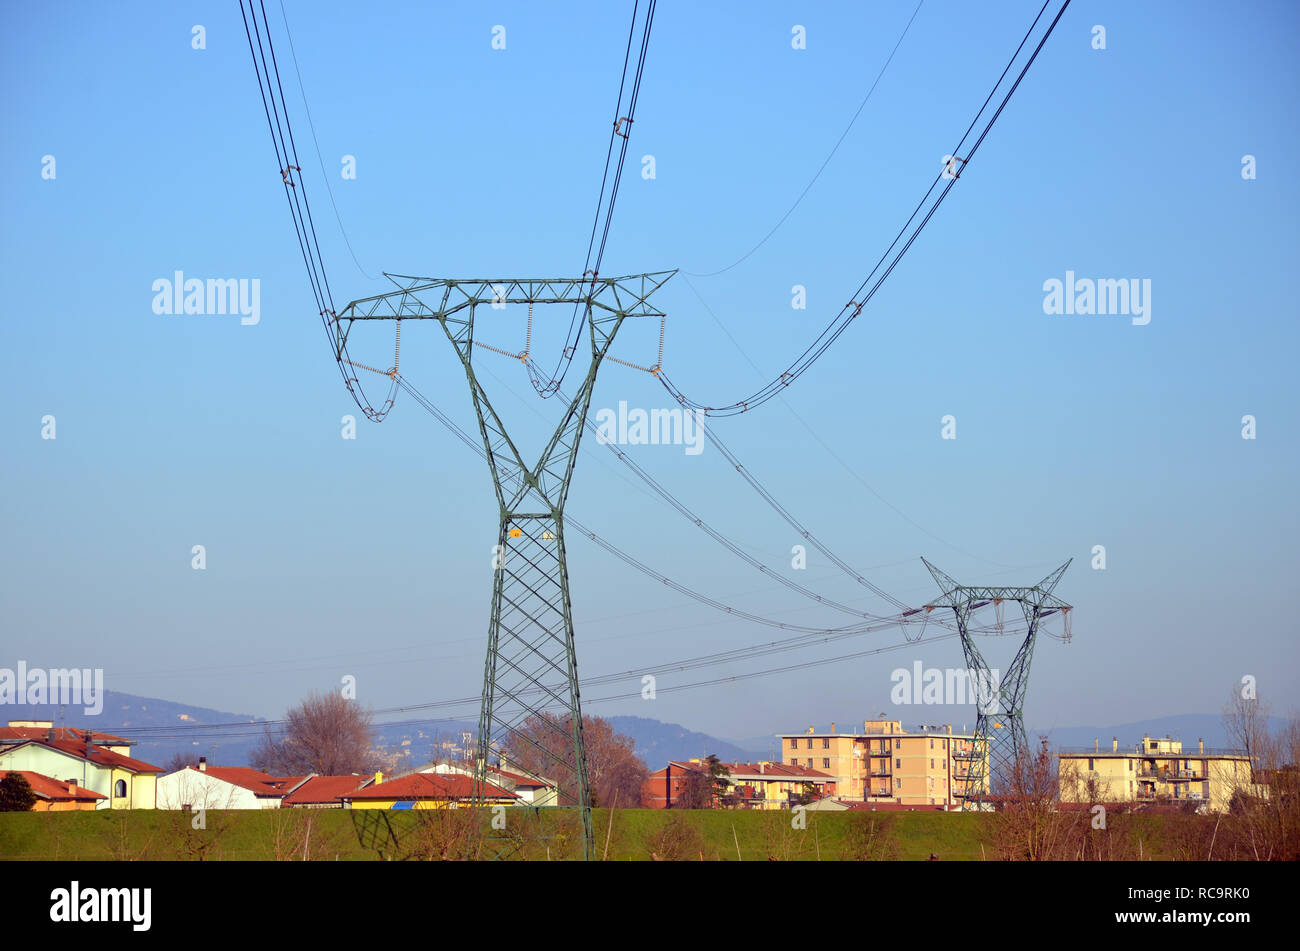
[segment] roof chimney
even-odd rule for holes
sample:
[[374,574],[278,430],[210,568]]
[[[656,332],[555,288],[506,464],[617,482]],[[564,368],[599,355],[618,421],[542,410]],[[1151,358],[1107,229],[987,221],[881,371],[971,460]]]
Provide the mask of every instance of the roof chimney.
[[1118,742],[1117,737],[1112,737],[1112,752],[1118,752]]
[[199,756],[198,770],[202,772],[206,772],[207,767],[207,763],[206,756]]
[[1094,751],[1099,753],[1099,738],[1094,738]]
[[383,776],[382,771],[376,771],[374,778],[374,784],[378,785],[382,783]]
[[1203,738],[1198,739],[1199,748],[1199,752],[1204,753],[1204,742]]

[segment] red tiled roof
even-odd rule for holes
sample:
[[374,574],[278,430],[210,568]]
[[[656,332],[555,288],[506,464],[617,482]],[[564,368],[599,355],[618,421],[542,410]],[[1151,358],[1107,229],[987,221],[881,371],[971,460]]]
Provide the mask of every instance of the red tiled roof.
[[[809,767],[785,764],[772,761],[763,764],[761,773],[759,764],[739,763],[719,763],[728,770],[732,777],[741,776],[765,780],[786,781],[831,781],[836,778],[829,774]],[[682,769],[699,771],[706,768],[706,764],[676,761],[671,761],[670,766]]]
[[495,767],[490,767],[489,770],[492,774],[500,776],[515,783],[516,786],[523,786],[531,788],[548,788],[554,783],[549,783],[543,780]]
[[56,750],[80,759],[84,759],[102,766],[125,769],[137,773],[163,773],[163,768],[136,759],[118,754],[110,750],[93,745],[88,750],[84,740],[75,741],[61,740],[50,741],[40,739],[20,741],[19,745],[30,743]]
[[25,778],[38,798],[49,800],[70,801],[105,799],[104,795],[78,785],[72,786],[67,783],[37,772],[24,770],[5,771],[0,773],[15,772]]
[[282,796],[286,790],[291,788],[301,779],[297,777],[276,777],[250,767],[228,767],[207,765],[205,771],[193,766],[186,767],[187,770],[212,776],[219,780],[253,792],[257,795],[271,797]]
[[307,778],[297,789],[283,798],[282,805],[286,806],[328,803],[339,801],[344,795],[358,789],[370,776],[324,776],[318,775]]
[[[47,739],[50,730],[48,727],[25,727],[3,726],[0,730],[0,742],[35,739]],[[114,735],[92,730],[92,742],[97,745],[134,745],[136,741]],[[80,742],[84,741],[86,731],[65,727],[55,727],[54,732],[56,740],[66,740]]]
[[[418,773],[379,783],[345,794],[341,798],[349,800],[405,800],[428,799],[436,800],[471,799],[474,794],[474,782],[472,777],[460,775],[443,775],[423,773]],[[485,783],[484,797],[512,801],[517,798],[514,794],[494,784]]]

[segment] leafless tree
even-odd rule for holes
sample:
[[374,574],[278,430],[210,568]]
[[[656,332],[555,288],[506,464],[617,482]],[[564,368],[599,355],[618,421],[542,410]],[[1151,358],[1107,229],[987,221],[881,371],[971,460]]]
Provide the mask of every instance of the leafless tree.
[[1229,810],[1214,838],[1214,858],[1245,860],[1300,860],[1300,718],[1293,714],[1275,733],[1268,728],[1268,707],[1258,700],[1244,698],[1235,690],[1224,711],[1225,727],[1232,743],[1245,751],[1250,758],[1250,768],[1232,775]]
[[998,810],[990,819],[995,854],[1004,859],[1037,861],[1079,858],[1078,844],[1085,822],[1085,813],[1060,809],[1059,780],[1045,735],[1037,750],[1018,755],[1005,776],[1005,791]]
[[[593,806],[608,806],[616,801],[626,807],[639,804],[642,785],[650,775],[645,765],[636,755],[632,739],[619,733],[604,718],[583,716],[584,745],[586,749],[588,781]],[[571,748],[572,744],[569,718],[546,715],[531,718],[507,741],[507,766],[513,763],[535,774],[553,779],[559,784],[560,805],[576,803],[576,781]]]
[[289,711],[284,736],[277,737],[268,730],[249,756],[250,765],[273,775],[341,775],[371,773],[380,765],[381,759],[374,748],[376,734],[369,711],[333,692],[313,693]]

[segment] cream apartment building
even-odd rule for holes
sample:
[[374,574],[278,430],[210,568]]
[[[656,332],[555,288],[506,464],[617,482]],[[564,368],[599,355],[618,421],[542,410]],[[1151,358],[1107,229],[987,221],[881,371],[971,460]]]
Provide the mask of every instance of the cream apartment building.
[[881,716],[864,722],[862,731],[839,732],[833,722],[825,733],[809,727],[802,734],[780,734],[783,763],[820,770],[836,778],[836,796],[844,800],[960,808],[976,791],[973,778],[982,759],[985,767],[982,790],[988,792],[987,747],[972,734],[954,732],[952,726],[925,726],[915,731],[905,731],[901,722]]
[[1222,812],[1228,809],[1233,793],[1240,790],[1256,796],[1265,793],[1253,783],[1251,759],[1240,750],[1207,749],[1200,740],[1196,751],[1184,751],[1181,740],[1144,736],[1142,742],[1135,747],[1120,748],[1117,738],[1113,738],[1110,750],[1103,750],[1097,742],[1092,749],[1061,750],[1058,760],[1060,795],[1062,802],[1195,802],[1211,812]]

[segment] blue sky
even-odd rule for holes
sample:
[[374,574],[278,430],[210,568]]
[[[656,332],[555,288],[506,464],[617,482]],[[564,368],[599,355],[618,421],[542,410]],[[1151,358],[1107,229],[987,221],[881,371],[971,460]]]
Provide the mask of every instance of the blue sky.
[[[952,195],[864,314],[783,398],[714,427],[755,474],[846,561],[910,604],[936,594],[920,555],[965,583],[1031,583],[1074,557],[1057,592],[1077,606],[1073,644],[1044,640],[1036,654],[1027,719],[1041,728],[1219,710],[1233,684],[1250,674],[1279,713],[1298,695],[1297,623],[1288,603],[1297,562],[1297,250],[1297,9],[1292,3],[1074,3]],[[381,708],[479,692],[497,517],[486,467],[405,396],[385,422],[340,439],[340,417],[355,410],[331,363],[287,213],[236,3],[15,6],[3,42],[5,149],[0,152],[6,320],[0,562],[3,665],[103,667],[108,688],[267,716],[351,673],[361,700]],[[916,7],[914,0],[866,4],[659,5],[604,274],[683,269],[655,298],[668,315],[664,364],[676,384],[702,403],[733,402],[778,374],[837,313],[921,196],[1040,6],[1031,0],[977,6],[926,0],[883,79],[823,175],[782,228],[740,266],[703,278],[747,252],[790,207],[843,131]],[[325,261],[339,302],[386,290],[353,263],[323,187],[321,163],[363,269],[445,277],[578,276],[591,224],[631,5],[285,3],[321,156],[318,161],[290,65],[280,62]],[[746,737],[885,711],[894,667],[961,665],[955,642],[924,643],[878,657],[589,709],[659,718],[723,736]],[[664,507],[588,440],[568,511],[646,563],[720,599],[787,621],[833,626],[848,620],[772,584]],[[582,539],[569,540],[581,672],[594,675],[772,640],[776,635],[666,593]],[[714,452],[649,445],[638,461],[756,558],[830,597],[885,607],[814,552],[802,573],[789,568],[794,536]],[[154,314],[152,282],[179,269],[188,276],[260,279],[261,321]],[[1043,314],[1043,281],[1078,276],[1151,280],[1151,321]],[[432,323],[402,334],[403,373],[465,427],[474,421],[462,370]],[[508,424],[556,419],[515,363],[489,354],[475,358]],[[607,364],[593,407],[668,405],[650,375]],[[653,361],[658,326],[623,331],[614,353],[637,364]],[[390,328],[353,336],[356,359],[389,365]],[[884,633],[776,660],[794,662],[901,642]],[[973,720],[971,709],[893,709],[904,721]],[[559,348],[559,314],[540,315],[533,351]],[[517,347],[523,313],[501,314],[500,346]],[[696,680],[770,666],[772,659],[681,676]],[[277,0],[267,4],[281,57],[289,53]],[[790,308],[794,284],[807,287],[807,310]],[[190,569],[194,544],[206,546],[207,570]],[[939,438],[944,415],[957,417],[957,439]],[[1244,414],[1256,416],[1257,439],[1240,438]],[[341,178],[342,155],[356,156],[356,180]],[[57,439],[40,438],[44,415],[57,417]],[[791,49],[793,25],[806,27],[807,49]],[[1106,570],[1089,567],[1096,544],[1107,547]],[[206,50],[190,47],[193,25],[205,26]],[[1256,156],[1257,179],[1242,180],[1245,154]],[[1091,48],[1096,24],[1106,26],[1107,49]],[[506,50],[490,46],[496,24],[506,26]]]

